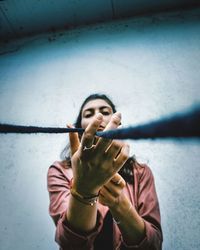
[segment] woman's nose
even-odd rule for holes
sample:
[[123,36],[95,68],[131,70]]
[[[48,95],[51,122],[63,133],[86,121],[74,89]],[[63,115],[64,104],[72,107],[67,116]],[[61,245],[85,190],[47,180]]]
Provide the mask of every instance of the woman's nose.
[[[96,109],[95,111],[95,115],[102,112],[99,111],[101,110]],[[103,115],[103,114],[102,113],[102,115]]]

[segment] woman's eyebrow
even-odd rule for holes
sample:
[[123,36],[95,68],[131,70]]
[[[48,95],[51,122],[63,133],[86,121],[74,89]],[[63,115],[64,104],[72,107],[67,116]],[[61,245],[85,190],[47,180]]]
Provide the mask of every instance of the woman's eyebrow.
[[111,110],[112,108],[109,106],[102,106],[98,108],[102,110],[103,109],[107,109]]

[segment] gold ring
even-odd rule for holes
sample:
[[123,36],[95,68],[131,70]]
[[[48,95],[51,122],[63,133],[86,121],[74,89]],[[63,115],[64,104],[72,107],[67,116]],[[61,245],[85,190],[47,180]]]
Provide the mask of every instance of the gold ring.
[[119,185],[122,181],[121,177],[116,184]]

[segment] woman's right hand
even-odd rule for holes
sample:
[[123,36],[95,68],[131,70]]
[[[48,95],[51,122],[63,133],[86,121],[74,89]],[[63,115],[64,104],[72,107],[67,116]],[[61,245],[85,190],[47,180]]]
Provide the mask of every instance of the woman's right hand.
[[[79,193],[85,196],[88,196],[97,194],[103,185],[107,183],[113,176],[114,174],[118,172],[128,158],[129,156],[129,146],[122,141],[106,139],[102,138],[98,138],[96,143],[94,145],[95,138],[95,134],[99,127],[101,123],[103,118],[102,114],[98,113],[94,118],[91,123],[87,126],[80,142],[77,133],[70,133],[70,139],[71,153],[72,155],[71,160],[73,172],[73,188]],[[104,130],[115,129],[119,126],[121,121],[121,117],[120,113],[116,113],[112,115],[112,116],[110,121]]]

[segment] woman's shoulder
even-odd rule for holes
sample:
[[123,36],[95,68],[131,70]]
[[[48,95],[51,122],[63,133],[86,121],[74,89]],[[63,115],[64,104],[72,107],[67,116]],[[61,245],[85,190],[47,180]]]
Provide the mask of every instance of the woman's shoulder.
[[62,169],[67,169],[71,168],[71,166],[70,162],[66,161],[67,160],[60,161],[56,160],[58,161],[54,161],[53,164],[50,165],[50,167],[56,167]]
[[57,177],[61,176],[65,176],[67,178],[71,179],[72,177],[72,170],[70,164],[66,161],[54,161],[49,167],[47,175],[49,176],[47,177],[52,176]]
[[134,165],[134,175],[138,177],[139,179],[146,178],[153,178],[153,174],[149,166],[145,163],[143,163],[135,162]]

